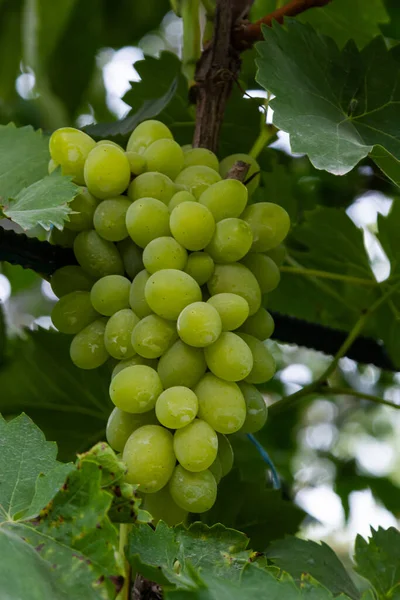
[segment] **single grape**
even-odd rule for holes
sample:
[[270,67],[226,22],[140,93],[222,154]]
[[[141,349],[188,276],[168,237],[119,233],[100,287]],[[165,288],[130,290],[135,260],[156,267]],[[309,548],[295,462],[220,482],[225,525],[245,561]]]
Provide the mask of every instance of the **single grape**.
[[99,278],[107,275],[116,274],[123,275],[124,269],[121,257],[116,247],[113,243],[103,239],[93,230],[79,232],[74,241],[74,253],[78,262],[85,272],[95,278]]
[[131,309],[126,308],[114,313],[107,322],[104,340],[106,349],[111,356],[119,360],[126,359],[132,357],[135,353],[131,340],[132,332],[135,327],[139,322],[139,319]]
[[187,274],[181,271],[173,269],[164,269],[151,275],[145,286],[145,297],[148,304],[153,311],[158,315],[166,319],[172,320],[176,320],[181,312],[187,305],[201,300],[201,291],[199,286],[195,280]]
[[112,145],[116,147],[120,150],[123,150],[122,146],[111,140],[105,139],[101,139],[103,140],[99,140],[96,144],[97,146],[100,145]]
[[126,480],[130,483],[140,485],[140,490],[145,493],[153,493],[158,491],[165,486],[173,473],[176,461],[173,449],[173,438],[170,432],[158,425],[146,425],[134,431],[128,439],[123,450],[123,459],[127,468]]
[[228,218],[220,221],[216,224],[214,234],[210,242],[206,248],[207,251],[216,263],[228,263],[235,262],[243,258],[247,253],[251,247],[253,238],[252,231],[249,225],[241,219],[235,218]]
[[153,369],[157,369],[157,359],[147,359],[136,354],[133,357],[119,361],[115,366],[112,372],[111,379],[112,379],[120,372],[128,367],[138,365],[144,365],[152,368]]
[[151,275],[145,270],[141,270],[136,276],[132,282],[130,289],[129,298],[129,303],[131,307],[134,312],[139,318],[143,318],[153,313],[147,302],[145,296],[145,287]]
[[162,173],[154,172],[146,172],[133,179],[128,189],[128,197],[133,201],[148,197],[156,199],[167,205],[177,190],[175,185],[170,178]]
[[142,356],[150,359],[159,357],[173,344],[177,337],[176,329],[174,324],[154,314],[142,318],[133,330],[131,338],[132,346],[137,353]]
[[66,229],[60,230],[55,227],[52,227],[49,238],[49,242],[54,245],[58,245],[64,247],[72,248],[75,240],[78,234],[78,232]]
[[163,390],[159,376],[155,370],[145,365],[134,365],[125,368],[118,373],[111,381],[110,388],[110,396],[113,403],[120,409],[130,413],[144,413],[154,408],[158,397]]
[[217,486],[222,478],[222,468],[220,458],[219,460],[218,454],[214,461],[208,468],[210,470],[216,480]]
[[246,333],[255,337],[262,341],[268,339],[273,334],[274,330],[274,321],[272,317],[268,311],[261,307],[253,316],[247,318],[246,320],[240,328],[240,331]]
[[90,291],[90,290],[96,280],[89,276],[80,266],[72,265],[67,265],[56,270],[51,277],[50,283],[52,290],[56,296],[61,297],[75,291]]
[[189,192],[185,190],[181,190],[181,191],[176,192],[172,197],[168,204],[168,208],[171,213],[173,209],[180,204],[184,202],[190,201],[195,202],[197,201],[195,197]]
[[94,284],[90,293],[90,298],[93,306],[101,315],[110,316],[122,309],[129,307],[129,296],[131,283],[127,278],[120,275],[109,275],[100,279]]
[[261,202],[248,206],[241,216],[251,227],[253,234],[252,252],[265,252],[275,247],[283,241],[289,232],[290,226],[290,219],[288,214],[285,209],[276,204],[267,202]]
[[69,126],[55,130],[49,139],[49,148],[51,157],[56,164],[61,166],[63,175],[73,175],[75,184],[82,185],[85,183],[84,178],[84,165],[89,153],[96,145],[95,141],[85,133]]
[[231,332],[223,332],[217,340],[211,345],[205,348],[205,356],[207,365],[212,373],[222,379],[229,381],[239,381],[245,379],[251,371],[253,366],[253,358],[251,350],[243,340],[237,335]]
[[234,179],[225,179],[213,184],[202,193],[199,199],[199,203],[204,205],[210,210],[213,215],[214,219],[217,223],[227,218],[239,217],[245,208],[248,200],[248,191],[245,185],[239,181]]
[[213,275],[208,282],[208,289],[211,295],[222,293],[231,293],[236,294],[244,298],[247,302],[249,306],[249,314],[252,315],[260,308],[261,302],[261,290],[255,277],[249,269],[243,265],[238,263],[226,264],[216,265]]
[[170,139],[161,139],[154,142],[145,150],[143,155],[147,163],[147,167],[148,171],[160,172],[173,179],[179,174],[183,167],[184,161],[184,155],[178,143]]
[[222,328],[221,319],[216,309],[212,306],[204,302],[195,302],[185,307],[180,314],[177,323],[177,330],[180,338],[187,344],[196,347],[204,347],[208,346],[216,341],[221,333]]
[[253,357],[253,367],[250,373],[246,378],[246,382],[256,384],[264,383],[270,380],[273,376],[276,370],[276,366],[274,358],[266,346],[259,340],[252,336],[245,333],[238,332],[238,335],[244,340],[251,350]]
[[152,240],[145,248],[143,252],[143,262],[146,269],[151,274],[162,269],[174,269],[183,270],[187,262],[188,255],[186,249],[172,237],[168,236],[163,236]]
[[202,165],[195,165],[184,168],[175,179],[175,183],[193,194],[197,200],[198,200],[202,193],[211,185],[221,180],[221,176],[212,168]]
[[82,231],[93,227],[93,218],[98,202],[86,188],[81,188],[80,192],[69,204],[69,208],[74,212],[67,215],[69,220],[65,222],[65,227],[73,231]]
[[217,494],[217,485],[214,477],[209,470],[196,473],[185,470],[181,465],[175,467],[169,483],[169,491],[173,499],[180,507],[189,512],[200,513],[207,511],[214,505]]
[[220,316],[222,325],[222,331],[231,331],[241,326],[247,318],[249,314],[249,306],[247,301],[241,296],[231,293],[219,293],[212,296],[207,300],[207,303],[213,306],[218,312]]
[[242,394],[237,384],[220,379],[211,373],[206,373],[194,389],[194,391],[198,399],[199,405],[198,417],[204,420],[216,431],[220,433],[229,434],[234,433],[240,429],[245,421],[246,413],[246,405]]
[[258,282],[262,293],[268,293],[274,290],[278,285],[280,281],[280,271],[277,265],[270,257],[260,253],[249,253],[241,262],[249,269],[252,271]]
[[115,451],[122,452],[129,437],[135,430],[145,425],[157,424],[157,419],[154,411],[149,411],[149,412],[137,415],[125,412],[116,407],[112,411],[108,419],[106,430],[106,438],[108,443]]
[[126,155],[128,159],[131,171],[133,175],[137,176],[143,173],[147,170],[147,164],[145,158],[140,154],[136,152],[132,151],[126,151]]
[[73,363],[78,367],[82,369],[93,369],[98,367],[105,363],[109,356],[104,343],[104,336],[107,319],[101,318],[91,323],[75,335],[70,346],[70,356]]
[[237,161],[242,161],[251,165],[245,179],[247,181],[246,186],[248,190],[249,195],[251,196],[257,188],[259,184],[260,178],[260,167],[255,159],[249,155],[241,153],[230,155],[225,158],[220,162],[220,166],[219,171],[222,178],[225,178],[230,170]]
[[223,434],[217,432],[218,440],[218,458],[220,462],[221,468],[221,476],[223,477],[227,475],[231,470],[233,466],[234,460],[234,455],[232,447],[228,438]]
[[143,508],[151,514],[153,519],[153,524],[156,525],[160,520],[172,527],[181,523],[185,523],[188,515],[188,511],[184,510],[175,503],[172,498],[167,485],[156,493],[147,494],[143,494]]
[[265,401],[262,395],[255,386],[245,382],[240,382],[239,387],[242,393],[246,403],[246,419],[241,429],[241,433],[254,433],[262,429],[267,421],[268,411]]
[[143,270],[142,251],[130,238],[126,238],[117,244],[117,247],[122,259],[125,270],[131,280],[133,280],[139,272]]
[[218,444],[217,434],[209,424],[200,419],[196,419],[181,429],[177,430],[174,435],[174,452],[179,463],[188,471],[197,472],[203,471],[209,467],[213,463],[217,456]]
[[183,246],[189,250],[196,251],[203,249],[211,241],[215,228],[215,223],[211,213],[208,209],[197,202],[185,202],[180,204],[171,212],[170,219],[170,227],[173,237]]
[[184,154],[184,161],[183,168],[192,166],[201,165],[206,166],[218,172],[219,172],[219,162],[217,156],[211,151],[205,148],[188,148],[185,152],[182,147]]
[[184,386],[190,388],[194,387],[205,373],[206,369],[206,364],[204,354],[200,349],[189,346],[178,340],[161,356],[157,368],[162,384],[164,388],[170,388],[176,386]]
[[85,183],[89,191],[96,197],[102,199],[111,198],[122,194],[128,187],[130,180],[131,174],[129,162],[123,150],[114,145],[108,144],[103,144],[92,149],[87,157],[84,168],[84,173]]
[[184,270],[201,286],[205,284],[212,275],[214,271],[214,262],[210,256],[205,252],[192,252],[189,256]]
[[136,201],[131,204],[126,214],[126,226],[129,234],[133,241],[139,246],[143,248],[151,241],[159,237],[170,235],[169,218],[169,212],[167,206],[160,201],[154,198],[147,197]]
[[124,239],[129,235],[126,226],[126,213],[131,204],[131,202],[124,196],[120,196],[115,198],[105,200],[100,203],[94,212],[93,223],[95,229],[102,238],[111,241],[120,241]]
[[90,299],[90,293],[86,291],[75,291],[63,296],[54,306],[51,315],[53,324],[60,332],[68,334],[75,334],[100,317],[99,313],[93,308]]
[[142,154],[154,141],[161,139],[173,139],[172,134],[168,127],[161,122],[156,120],[147,120],[139,124],[133,131],[127,143],[127,152],[133,151]]
[[192,390],[183,386],[175,386],[169,388],[161,393],[157,400],[155,409],[157,418],[161,424],[169,429],[179,429],[186,426],[195,419],[198,409],[198,401],[196,396]]

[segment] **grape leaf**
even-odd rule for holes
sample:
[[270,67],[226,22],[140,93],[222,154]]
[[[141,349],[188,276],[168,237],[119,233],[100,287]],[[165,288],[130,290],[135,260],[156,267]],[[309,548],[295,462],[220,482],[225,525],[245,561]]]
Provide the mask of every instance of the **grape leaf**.
[[256,45],[259,53],[257,80],[263,87],[277,95],[271,104],[274,110],[274,123],[291,135],[291,145],[294,152],[306,153],[315,167],[340,175],[347,173],[363,158],[375,149],[383,148],[386,152],[386,159],[379,164],[394,178],[393,172],[400,157],[400,120],[399,49],[388,50],[382,37],[376,38],[360,52],[352,41],[340,52],[332,39],[317,33],[311,26],[288,19],[285,26],[275,24],[270,28],[263,28],[265,41]]
[[385,530],[381,528],[375,531],[372,528],[372,534],[368,541],[358,535],[355,544],[355,553],[356,571],[361,575],[371,582],[376,591],[379,598],[400,598],[400,532],[391,526],[389,529]]

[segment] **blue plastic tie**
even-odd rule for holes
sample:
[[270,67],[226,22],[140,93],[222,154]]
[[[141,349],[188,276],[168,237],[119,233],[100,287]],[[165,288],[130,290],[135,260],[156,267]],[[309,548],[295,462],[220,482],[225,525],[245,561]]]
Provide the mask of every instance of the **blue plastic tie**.
[[256,448],[264,462],[268,465],[271,472],[272,480],[272,485],[273,489],[277,489],[277,490],[281,489],[281,481],[275,466],[273,462],[268,453],[258,440],[251,434],[247,434],[248,438]]

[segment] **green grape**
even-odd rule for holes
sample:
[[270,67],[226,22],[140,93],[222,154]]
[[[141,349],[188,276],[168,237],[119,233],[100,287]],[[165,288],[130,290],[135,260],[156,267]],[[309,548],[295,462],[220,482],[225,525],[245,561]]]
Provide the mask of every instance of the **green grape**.
[[176,320],[181,312],[187,305],[201,300],[201,291],[199,286],[195,280],[187,274],[181,271],[174,269],[164,269],[151,275],[145,286],[145,298],[150,308],[158,315],[169,320]]
[[130,358],[136,353],[132,345],[131,338],[132,332],[135,326],[139,323],[139,319],[131,309],[126,308],[120,310],[112,315],[108,321],[106,326],[104,342],[109,355],[119,360]]
[[168,127],[161,122],[156,120],[147,120],[139,124],[133,131],[128,141],[126,150],[129,152],[132,151],[141,154],[155,141],[161,139],[173,139],[172,134]]
[[100,145],[112,145],[116,147],[120,150],[124,150],[123,149],[120,145],[115,142],[111,140],[105,139],[101,139],[103,140],[99,140],[96,144],[97,146]]
[[183,168],[200,165],[206,166],[218,172],[219,172],[219,162],[217,156],[211,151],[205,148],[188,148],[187,150],[183,150],[183,146],[182,148],[184,155],[184,161]]
[[75,239],[74,244],[74,254],[79,264],[83,270],[93,277],[98,278],[113,274],[123,275],[124,269],[121,257],[117,249],[113,243],[103,239],[93,230],[80,232]]
[[48,163],[48,174],[51,175],[51,173],[55,171],[59,166],[59,164],[58,164],[51,158]]
[[184,153],[185,155],[187,151],[193,148],[192,144],[185,144],[181,146],[182,150]]
[[235,262],[243,258],[247,253],[251,247],[253,238],[251,228],[246,222],[241,219],[235,218],[228,218],[220,221],[216,224],[214,234],[210,242],[206,248],[207,251],[216,263],[228,263]]
[[270,257],[260,253],[250,253],[241,261],[246,267],[252,271],[258,282],[262,293],[268,293],[274,290],[278,285],[280,281],[280,271],[277,265]]
[[112,378],[110,386],[110,396],[113,403],[120,409],[130,413],[144,413],[154,408],[158,397],[163,390],[160,379],[156,371],[150,367],[145,365],[134,365],[125,368]]
[[93,223],[94,227],[97,232],[103,239],[114,242],[123,240],[129,235],[126,226],[126,213],[132,203],[124,196],[120,196],[115,198],[105,200],[100,203],[94,212]]
[[228,438],[223,434],[217,432],[218,440],[218,458],[220,462],[221,468],[221,476],[225,477],[232,469],[234,461],[234,455],[232,447]]
[[288,214],[285,209],[276,204],[267,202],[261,202],[248,206],[241,216],[251,227],[253,234],[252,252],[265,252],[275,247],[283,241],[289,232],[290,226],[290,219]]
[[159,357],[173,344],[177,337],[176,329],[174,324],[156,315],[152,314],[140,320],[133,330],[131,339],[134,350],[140,355],[150,359]]
[[51,316],[53,324],[60,332],[68,334],[75,334],[94,321],[100,316],[92,306],[90,299],[90,293],[86,291],[73,291],[59,299],[53,308]]
[[117,452],[122,452],[129,437],[135,430],[145,425],[157,424],[157,419],[153,410],[139,415],[137,415],[119,410],[116,406],[112,411],[108,419],[106,430],[106,439],[110,446]]
[[242,427],[246,417],[246,405],[242,394],[237,384],[223,380],[210,373],[206,373],[194,389],[198,399],[199,405],[198,417],[206,422],[216,431],[220,433],[229,434],[234,433]]
[[176,192],[172,197],[168,204],[168,208],[170,212],[177,206],[182,203],[185,202],[189,201],[196,202],[196,198],[189,192],[185,190],[181,190],[181,191]]
[[129,296],[131,283],[127,278],[120,275],[109,275],[100,279],[94,284],[90,293],[90,296],[93,307],[101,314],[106,316],[110,316],[122,309],[129,307]]
[[196,347],[204,347],[208,346],[216,341],[221,333],[222,329],[221,319],[216,309],[212,306],[204,302],[195,302],[185,307],[179,315],[177,323],[177,330],[180,338],[187,344]]
[[241,433],[254,433],[262,429],[267,421],[268,411],[265,401],[262,395],[255,386],[245,382],[239,383],[239,387],[242,393],[246,403],[246,419],[241,429]]
[[82,369],[93,369],[98,367],[105,363],[109,356],[105,347],[104,340],[104,336],[107,319],[101,318],[91,323],[74,336],[70,348],[70,356],[73,363],[78,367]]
[[243,265],[238,263],[226,264],[216,265],[213,275],[207,285],[211,295],[222,293],[231,293],[236,294],[244,298],[247,302],[249,306],[249,314],[252,315],[260,308],[261,302],[261,291],[258,283],[255,277],[249,269]]
[[65,222],[65,228],[75,231],[82,231],[86,229],[91,229],[93,226],[93,218],[98,202],[86,188],[81,188],[80,193],[69,204],[69,208],[74,212],[67,215],[70,220]]
[[205,356],[207,365],[212,373],[222,379],[229,381],[239,381],[245,379],[251,371],[253,366],[253,358],[251,350],[243,340],[237,335],[231,332],[223,332],[217,340],[211,345],[205,348]]
[[49,239],[49,242],[54,245],[58,245],[64,247],[72,248],[75,240],[78,234],[78,232],[66,229],[60,230],[55,227],[52,227]]
[[183,386],[191,388],[197,384],[206,371],[206,364],[203,351],[185,344],[179,339],[162,355],[159,361],[157,370],[164,388],[170,388],[176,386]]
[[225,178],[232,167],[237,161],[242,161],[251,165],[246,176],[246,181],[252,178],[246,185],[249,195],[251,196],[257,188],[259,184],[260,178],[259,174],[261,169],[257,162],[252,156],[242,153],[238,153],[236,154],[230,155],[225,158],[220,162],[220,166],[219,171],[222,178]]
[[207,300],[207,303],[213,306],[218,312],[220,316],[222,325],[222,331],[231,331],[241,326],[247,318],[249,314],[249,306],[247,301],[241,296],[231,293],[220,293],[213,296]]
[[89,191],[96,197],[102,199],[111,198],[122,194],[128,187],[130,180],[131,174],[129,162],[123,150],[116,146],[109,144],[103,144],[94,148],[90,152],[86,160],[84,168],[84,173],[85,183]]
[[209,424],[200,419],[196,419],[181,429],[177,430],[174,435],[174,451],[178,461],[184,469],[193,472],[205,471],[216,459],[218,447],[218,439],[216,433]]
[[208,468],[210,470],[214,477],[216,481],[217,485],[218,485],[222,478],[222,469],[221,462],[218,456],[218,454],[214,461]]
[[174,140],[168,139],[159,139],[151,144],[145,151],[143,155],[147,163],[147,170],[162,173],[173,179],[179,174],[183,167],[184,160],[184,156],[180,146]]
[[238,332],[238,335],[244,340],[251,350],[253,357],[253,367],[250,373],[246,378],[246,382],[256,384],[264,383],[270,380],[273,376],[276,370],[276,366],[274,358],[266,346],[261,341],[254,337],[245,333]]
[[128,159],[131,171],[133,175],[137,176],[143,173],[147,170],[147,164],[145,158],[140,154],[136,152],[132,151],[126,151],[126,155]]
[[276,264],[279,268],[284,263],[287,256],[287,252],[286,248],[283,244],[279,244],[279,245],[267,251],[265,254],[271,258]]
[[169,218],[169,212],[167,206],[160,201],[154,198],[147,197],[136,201],[131,204],[126,214],[126,226],[129,234],[133,241],[139,246],[143,248],[151,241],[159,237],[170,235]]
[[112,379],[120,372],[128,367],[138,365],[144,365],[152,368],[153,369],[157,369],[157,359],[147,359],[138,355],[134,355],[133,357],[119,361],[115,366],[112,372],[111,379]]
[[274,321],[272,317],[268,311],[261,307],[255,314],[247,319],[240,328],[240,331],[244,332],[257,338],[262,341],[268,339],[273,334],[274,330]]
[[75,184],[82,185],[85,183],[84,178],[84,165],[90,151],[96,146],[96,142],[92,138],[82,131],[69,127],[65,127],[55,130],[49,139],[49,149],[51,157],[56,164],[61,166],[63,175],[73,175]]
[[213,184],[202,193],[199,199],[199,203],[205,205],[212,213],[215,221],[218,222],[228,218],[239,217],[245,208],[248,200],[248,191],[245,185],[239,181],[234,179],[225,179]]
[[161,393],[157,400],[155,409],[157,418],[161,424],[169,429],[179,429],[186,426],[195,419],[198,411],[198,401],[196,396],[192,390],[183,386],[175,386],[169,388]]
[[215,223],[211,213],[207,208],[197,202],[183,202],[176,207],[171,213],[170,218],[170,227],[173,237],[183,246],[189,250],[195,251],[202,250],[211,241],[215,228]]
[[153,524],[155,525],[160,521],[162,521],[171,527],[185,522],[189,513],[177,505],[172,499],[167,485],[165,487],[155,493],[148,494],[144,494],[143,508],[151,514],[153,518]]
[[205,284],[212,275],[214,271],[214,262],[210,256],[205,252],[192,252],[189,256],[184,270],[201,286]]
[[52,290],[56,296],[61,297],[75,291],[90,291],[95,281],[95,279],[86,274],[84,270],[80,266],[72,265],[67,265],[56,270],[51,277],[50,282]]
[[154,198],[167,205],[177,190],[175,185],[168,176],[158,172],[146,172],[133,179],[128,189],[128,197],[133,201],[134,201],[144,198]]
[[129,298],[129,303],[131,307],[134,312],[139,318],[143,318],[153,313],[147,302],[145,296],[145,288],[146,284],[150,277],[149,273],[145,270],[141,270],[136,276],[132,282],[130,289]]
[[165,486],[173,473],[175,467],[176,461],[173,449],[173,438],[170,432],[158,425],[146,425],[134,431],[128,439],[123,450],[123,459],[127,468],[126,479],[130,484],[140,484],[140,491],[147,493],[153,493],[158,491]]
[[122,259],[125,270],[131,280],[133,280],[139,272],[143,270],[142,251],[130,238],[126,238],[117,244],[117,247]]
[[197,513],[202,513],[207,511],[214,505],[217,494],[217,486],[216,481],[212,473],[208,470],[195,473],[186,470],[180,465],[175,467],[169,483],[169,491],[176,504],[188,512]]
[[198,200],[202,193],[211,185],[222,179],[218,172],[211,168],[203,165],[195,165],[184,168],[175,179],[175,183],[193,194],[197,200]]
[[146,269],[151,274],[162,269],[174,269],[183,270],[187,262],[188,255],[186,249],[172,237],[166,236],[162,236],[151,241],[145,248],[143,252],[143,262]]

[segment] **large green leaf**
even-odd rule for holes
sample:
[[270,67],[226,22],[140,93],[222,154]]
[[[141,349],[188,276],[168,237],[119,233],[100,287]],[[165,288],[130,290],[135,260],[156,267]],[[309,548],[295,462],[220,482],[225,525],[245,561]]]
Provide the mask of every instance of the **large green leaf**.
[[386,530],[380,528],[376,531],[372,530],[372,534],[368,541],[358,535],[356,539],[355,550],[355,559],[357,572],[370,581],[377,593],[378,598],[383,600],[389,598],[398,599],[400,596],[400,532],[396,529],[392,527]]
[[[388,160],[392,155],[394,166],[400,158],[400,118],[399,53],[396,48],[388,51],[382,38],[376,38],[360,52],[353,42],[349,42],[343,50],[339,51],[333,40],[317,33],[311,26],[288,19],[285,26],[275,24],[270,28],[264,28],[265,41],[257,45],[260,56],[257,61],[258,69],[257,79],[262,86],[277,95],[271,105],[274,110],[274,123],[280,128],[290,133],[292,150],[296,152],[307,153],[315,167],[340,175],[346,173],[375,148],[383,147],[389,153],[380,166],[387,169]],[[390,174],[393,179],[395,169],[391,164]]]

